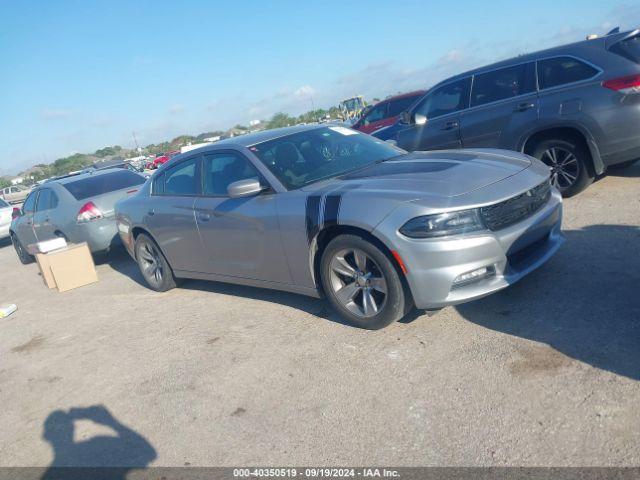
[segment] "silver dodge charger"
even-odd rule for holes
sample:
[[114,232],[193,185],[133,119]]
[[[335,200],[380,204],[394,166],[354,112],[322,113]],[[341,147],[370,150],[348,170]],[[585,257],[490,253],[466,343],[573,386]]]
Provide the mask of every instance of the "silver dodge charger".
[[488,149],[407,153],[390,144],[341,126],[311,125],[266,131],[233,138],[177,156],[155,173],[138,193],[116,204],[116,220],[120,236],[149,286],[158,292],[173,288],[181,278],[204,279],[283,290],[318,297],[324,295],[339,314],[352,325],[372,329],[381,328],[403,317],[411,308],[434,309],[476,299],[506,287],[549,260],[565,240],[561,232],[562,202],[559,192],[549,183],[549,168],[536,159],[520,153]]

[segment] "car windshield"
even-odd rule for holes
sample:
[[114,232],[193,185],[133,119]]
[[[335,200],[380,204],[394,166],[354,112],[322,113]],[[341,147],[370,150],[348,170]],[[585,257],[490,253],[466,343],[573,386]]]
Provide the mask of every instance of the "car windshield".
[[325,179],[339,176],[378,162],[384,161],[406,152],[388,143],[341,126],[332,126],[304,131],[254,145],[249,148],[288,189],[295,189]]

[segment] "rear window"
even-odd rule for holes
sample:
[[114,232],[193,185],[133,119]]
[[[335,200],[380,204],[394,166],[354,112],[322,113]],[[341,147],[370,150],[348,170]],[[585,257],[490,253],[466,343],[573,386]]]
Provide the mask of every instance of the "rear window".
[[611,52],[621,56],[636,63],[640,63],[640,35],[636,35],[636,36],[628,38],[613,45],[610,49]]
[[4,200],[0,199],[0,208],[4,208],[9,207],[9,203],[8,205]]
[[80,200],[131,187],[143,184],[145,181],[144,177],[127,170],[121,170],[116,172],[88,177],[63,184],[64,187],[73,195],[76,200]]

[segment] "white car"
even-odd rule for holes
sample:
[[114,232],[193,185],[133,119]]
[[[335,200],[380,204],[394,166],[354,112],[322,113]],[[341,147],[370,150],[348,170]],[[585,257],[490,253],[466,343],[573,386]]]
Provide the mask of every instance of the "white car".
[[13,207],[6,202],[0,198],[0,239],[3,239],[9,237],[9,231],[12,219],[12,215]]

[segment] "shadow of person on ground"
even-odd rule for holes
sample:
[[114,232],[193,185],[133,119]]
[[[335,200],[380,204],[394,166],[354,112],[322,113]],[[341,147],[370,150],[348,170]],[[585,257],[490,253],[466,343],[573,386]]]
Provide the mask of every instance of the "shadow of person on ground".
[[[96,478],[125,479],[128,472],[133,469],[145,467],[156,458],[156,451],[146,439],[114,418],[104,406],[93,406],[85,408],[71,408],[68,412],[57,410],[51,413],[45,421],[43,437],[53,448],[54,460],[43,476],[42,480],[52,480],[60,478]],[[89,420],[98,425],[109,427],[116,435],[100,435],[84,440],[74,441],[75,421]],[[71,469],[67,467],[82,467]]]
[[[598,368],[640,381],[640,226],[594,225],[583,229],[566,231],[567,242],[548,263],[516,284],[500,292],[480,300],[457,306],[457,310],[465,319],[487,328],[549,345],[560,353]],[[533,350],[520,352],[528,364],[523,368],[542,369],[549,366],[549,358],[535,357],[547,355],[544,350]]]

